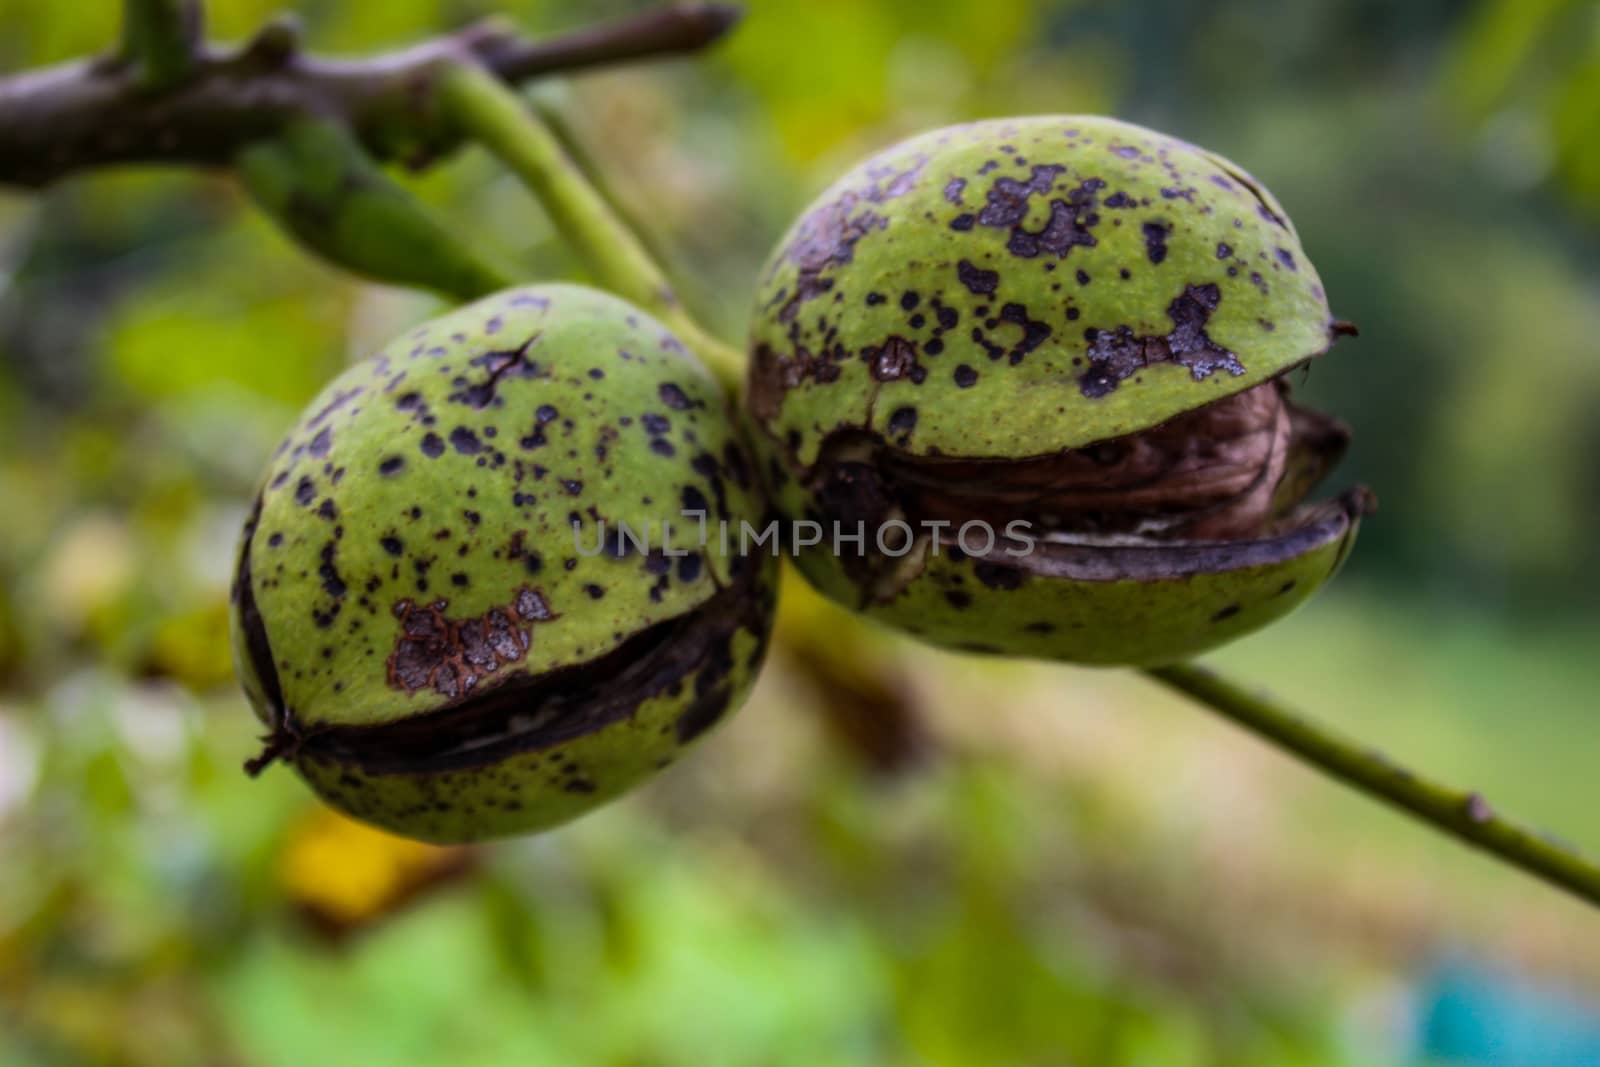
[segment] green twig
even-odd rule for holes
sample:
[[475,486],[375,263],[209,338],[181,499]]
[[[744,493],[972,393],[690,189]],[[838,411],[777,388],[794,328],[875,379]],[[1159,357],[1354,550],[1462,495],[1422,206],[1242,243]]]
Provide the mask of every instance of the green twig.
[[674,269],[669,250],[655,237],[641,214],[620,195],[613,180],[587,145],[571,113],[571,85],[563,79],[549,79],[531,84],[524,92],[524,97],[580,172],[623,224],[634,234],[646,251],[669,278],[675,279],[680,290],[684,274]]
[[147,90],[160,89],[183,80],[193,69],[201,39],[203,16],[199,0],[125,0],[122,57],[137,67],[139,82]]
[[446,72],[439,85],[441,108],[462,130],[502,160],[541,201],[565,239],[585,258],[597,282],[654,315],[701,356],[731,393],[736,393],[745,368],[740,352],[706,332],[682,306],[669,280],[634,233],[589,182],[546,125],[517,93],[477,64],[463,64]]
[[1200,666],[1184,664],[1146,671],[1148,675],[1335,778],[1438,829],[1596,905],[1600,905],[1600,868],[1565,844],[1497,813],[1479,793],[1450,788],[1399,766],[1381,754],[1303,718],[1265,694],[1249,690]]

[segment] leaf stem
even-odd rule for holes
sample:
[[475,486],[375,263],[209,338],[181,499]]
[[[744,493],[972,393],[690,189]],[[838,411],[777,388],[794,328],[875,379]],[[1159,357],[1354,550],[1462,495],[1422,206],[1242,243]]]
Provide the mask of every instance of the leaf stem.
[[1183,694],[1332,777],[1393,806],[1440,831],[1488,853],[1594,905],[1600,905],[1600,866],[1548,835],[1499,814],[1476,792],[1455,789],[1420,775],[1391,761],[1387,756],[1303,718],[1265,693],[1256,692],[1196,664],[1182,664],[1145,671],[1149,677]]

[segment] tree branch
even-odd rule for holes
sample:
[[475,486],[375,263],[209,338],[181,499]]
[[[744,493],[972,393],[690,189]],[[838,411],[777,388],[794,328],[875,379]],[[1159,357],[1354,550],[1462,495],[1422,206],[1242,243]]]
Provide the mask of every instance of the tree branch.
[[[554,72],[697,50],[717,40],[737,22],[737,9],[711,4],[668,7],[541,41],[530,40],[500,22],[486,22],[405,50],[361,59],[321,58],[302,52],[293,22],[272,22],[246,44],[230,50],[195,44],[178,79],[153,90],[143,75],[158,52],[169,64],[175,23],[157,18],[130,24],[124,53],[0,78],[0,185],[40,187],[82,170],[131,163],[221,167],[229,164],[244,147],[277,131],[293,119],[312,117],[344,123],[376,160],[398,160],[418,168],[456,147],[461,135],[434,106],[434,87],[444,69],[470,61],[510,84]],[[185,6],[178,0],[129,0],[131,10],[149,8],[169,14]]]
[[1558,840],[1497,813],[1479,793],[1457,790],[1416,774],[1377,752],[1302,718],[1267,695],[1246,689],[1192,663],[1148,670],[1147,675],[1176,690],[1325,773],[1436,828],[1594,904],[1600,906],[1600,867]]
[[737,6],[714,3],[658,8],[621,21],[583,28],[554,39],[533,42],[510,32],[482,43],[477,50],[479,60],[504,81],[519,82],[555,72],[567,72],[645,57],[698,51],[726,35],[738,22],[742,13]]

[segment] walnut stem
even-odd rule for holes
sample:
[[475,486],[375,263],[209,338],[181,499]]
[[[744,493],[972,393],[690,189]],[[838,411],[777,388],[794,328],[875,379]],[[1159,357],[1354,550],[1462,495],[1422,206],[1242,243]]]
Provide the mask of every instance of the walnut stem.
[[1564,843],[1497,813],[1479,793],[1451,788],[1397,764],[1384,755],[1306,719],[1268,695],[1246,688],[1198,665],[1182,664],[1145,671],[1149,677],[1179,692],[1319,770],[1448,834],[1569,892],[1594,905],[1600,905],[1600,867]]
[[654,315],[705,361],[730,394],[736,393],[743,376],[743,353],[710,335],[683,307],[666,275],[637,236],[586,177],[552,131],[528,103],[478,64],[461,64],[445,74],[439,85],[441,107],[462,130],[502,160],[539,199],[568,242],[586,259],[598,282]]

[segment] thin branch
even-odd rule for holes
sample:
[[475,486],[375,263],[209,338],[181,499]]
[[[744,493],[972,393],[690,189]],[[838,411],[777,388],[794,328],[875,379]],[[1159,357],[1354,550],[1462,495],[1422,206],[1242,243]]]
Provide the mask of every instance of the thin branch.
[[1148,670],[1149,676],[1178,691],[1327,774],[1434,827],[1596,905],[1600,905],[1600,867],[1552,837],[1499,814],[1479,793],[1454,789],[1399,766],[1381,754],[1303,718],[1265,694],[1249,690],[1202,667],[1187,664]]
[[[134,163],[223,167],[244,147],[280,129],[290,120],[312,116],[345,123],[376,160],[398,160],[419,168],[456,147],[461,137],[432,105],[436,80],[446,68],[470,61],[512,84],[550,73],[697,50],[719,39],[737,20],[736,10],[718,5],[686,5],[660,9],[537,42],[498,22],[488,22],[400,51],[359,59],[322,58],[302,52],[293,22],[275,21],[242,46],[226,50],[199,44],[181,79],[153,92],[124,54],[0,77],[0,185],[39,187],[86,169]],[[158,4],[158,0],[129,0],[135,4]]]
[[661,8],[624,20],[577,30],[561,37],[542,41],[530,41],[509,33],[484,43],[476,50],[479,60],[503,80],[516,83],[551,73],[568,72],[650,56],[698,51],[724,36],[737,25],[743,11],[732,5],[711,3],[698,5]]

